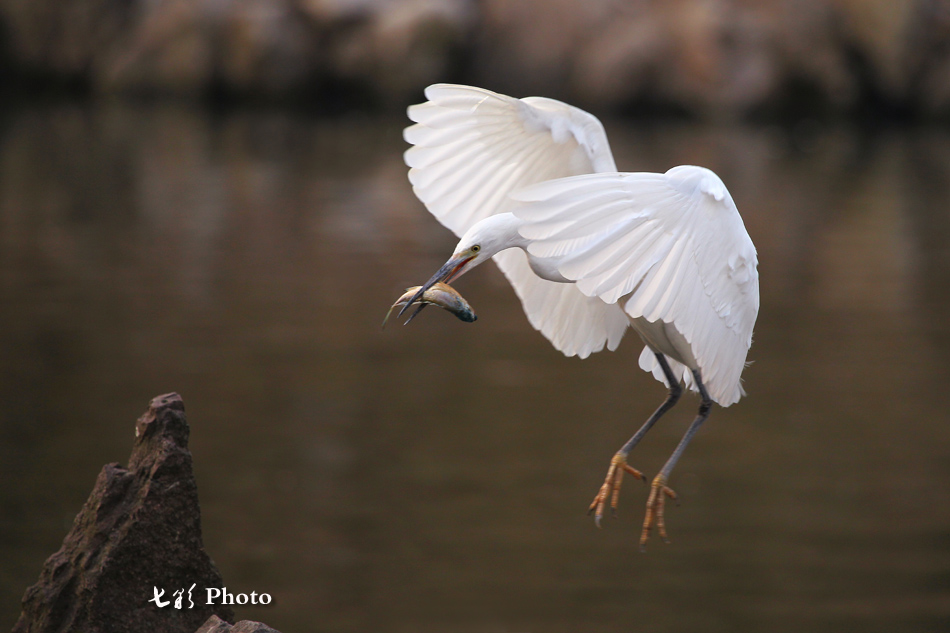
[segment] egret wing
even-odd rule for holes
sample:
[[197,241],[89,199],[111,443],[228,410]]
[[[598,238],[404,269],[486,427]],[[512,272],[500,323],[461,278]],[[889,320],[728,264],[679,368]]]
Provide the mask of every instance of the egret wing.
[[608,304],[598,298],[584,295],[572,284],[551,282],[537,277],[529,267],[525,253],[519,249],[510,249],[497,254],[494,259],[516,291],[531,325],[546,336],[555,348],[568,356],[578,355],[581,359],[606,347],[612,351],[616,350],[629,324],[626,314],[615,304]]
[[[404,138],[413,146],[404,153],[414,193],[440,222],[459,236],[479,220],[494,214],[511,211],[514,203],[508,195],[519,188],[557,178],[603,171],[617,171],[602,124],[594,115],[556,100],[537,97],[517,99],[478,88],[437,83],[426,89],[427,103],[409,107],[408,115],[416,124],[405,129]],[[529,321],[563,353],[583,357],[606,346],[615,350],[628,324],[620,309],[583,295],[573,284],[559,284],[541,279],[531,270],[523,253],[503,252],[493,257],[518,294]]]
[[[631,319],[671,324],[689,345],[691,354],[713,399],[725,407],[737,401],[743,393],[740,378],[744,366],[759,305],[756,251],[727,189],[715,173],[701,167],[681,166],[662,174],[638,173],[585,175],[535,185],[514,194],[524,204],[513,211],[526,223],[520,232],[532,241],[529,252],[538,257],[560,256],[559,273],[574,281],[581,292],[609,303],[621,303]],[[640,366],[652,371],[655,367],[645,351]],[[682,364],[676,370],[690,384],[689,373]]]
[[414,192],[440,222],[459,236],[477,221],[494,214],[510,211],[512,203],[507,194],[521,187],[560,177],[616,170],[602,124],[592,114],[556,100],[537,97],[517,99],[475,87],[439,84],[426,88],[428,102],[410,107],[407,114],[416,124],[405,128],[404,137],[412,146],[404,155]]

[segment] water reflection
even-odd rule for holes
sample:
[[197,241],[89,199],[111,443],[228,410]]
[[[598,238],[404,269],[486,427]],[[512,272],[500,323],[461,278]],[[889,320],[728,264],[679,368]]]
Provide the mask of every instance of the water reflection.
[[[635,369],[638,346],[631,336],[617,353],[565,360],[529,327],[512,292],[496,270],[482,269],[459,283],[481,318],[471,326],[429,310],[409,327],[378,330],[384,311],[405,286],[427,278],[455,244],[411,196],[401,158],[400,121],[320,120],[274,112],[244,112],[215,117],[189,109],[103,105],[43,107],[6,115],[0,152],[0,621],[14,622],[20,596],[62,537],[104,463],[127,459],[134,420],[154,394],[177,389],[188,406],[208,547],[233,591],[268,591],[276,603],[237,613],[288,631],[659,631],[931,630],[950,621],[950,429],[946,386],[950,373],[950,135],[934,129],[863,136],[841,129],[716,129],[607,123],[619,165],[630,170],[662,170],[677,163],[707,164],[727,181],[761,254],[762,308],[745,383],[751,397],[727,410],[717,409],[673,475],[684,502],[669,512],[672,547],[655,542],[645,557],[635,546],[647,490],[626,486],[619,520],[597,532],[584,512],[612,453],[664,396],[659,384]],[[632,463],[655,473],[689,422],[683,405],[639,447]]]

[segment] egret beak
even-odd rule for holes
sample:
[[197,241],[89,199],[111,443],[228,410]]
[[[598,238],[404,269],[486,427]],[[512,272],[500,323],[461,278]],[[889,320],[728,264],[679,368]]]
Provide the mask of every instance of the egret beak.
[[413,296],[402,308],[397,315],[397,318],[401,317],[406,310],[423,296],[423,294],[435,284],[439,282],[447,283],[456,278],[462,273],[464,268],[475,256],[470,253],[460,253],[451,257]]

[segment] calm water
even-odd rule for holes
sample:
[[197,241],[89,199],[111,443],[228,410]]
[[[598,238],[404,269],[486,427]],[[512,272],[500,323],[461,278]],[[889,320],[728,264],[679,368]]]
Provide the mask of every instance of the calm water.
[[[472,326],[430,309],[409,327],[379,328],[382,315],[402,289],[429,277],[455,243],[412,196],[401,159],[401,120],[314,120],[281,113],[237,113],[215,117],[187,109],[56,105],[8,113],[0,121],[0,630],[16,621],[23,589],[34,582],[45,558],[56,550],[104,463],[128,460],[135,420],[153,396],[175,389],[186,399],[207,544],[231,591],[271,593],[274,605],[237,612],[285,631],[514,633],[648,631],[936,631],[950,624],[950,137],[932,129],[865,136],[805,123],[791,130],[607,125],[619,166],[659,172],[681,162],[710,166],[728,183],[760,253],[762,305],[745,385],[750,396],[731,409],[716,409],[672,476],[683,503],[667,509],[671,546],[654,540],[644,556],[636,548],[648,488],[631,482],[624,488],[620,518],[598,532],[585,513],[611,455],[665,396],[661,386],[635,367],[641,345],[630,335],[617,353],[567,360],[531,329],[500,272],[487,265],[457,284],[481,317]],[[651,433],[630,461],[650,474],[657,472],[693,415],[696,400],[691,396]]]

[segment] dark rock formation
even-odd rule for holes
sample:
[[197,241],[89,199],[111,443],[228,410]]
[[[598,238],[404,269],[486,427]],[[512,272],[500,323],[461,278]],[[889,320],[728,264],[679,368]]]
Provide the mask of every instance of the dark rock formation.
[[279,633],[278,631],[262,623],[247,620],[241,621],[233,625],[226,622],[216,616],[212,616],[194,633]]
[[[100,633],[171,632],[192,633],[213,614],[229,620],[234,618],[230,607],[204,605],[205,588],[225,586],[219,572],[203,547],[197,489],[192,470],[192,459],[187,447],[189,432],[181,397],[173,393],[152,399],[149,410],[136,422],[136,437],[128,469],[112,463],[103,468],[90,495],[59,550],[46,561],[38,583],[27,589],[23,599],[23,611],[13,633],[68,632]],[[176,609],[174,592],[184,589],[182,609]],[[155,587],[163,591],[161,608],[153,601]],[[193,586],[193,607],[189,609],[188,590]]]

